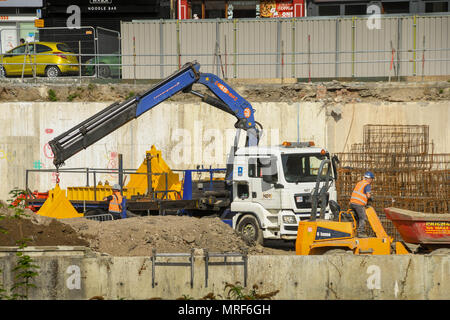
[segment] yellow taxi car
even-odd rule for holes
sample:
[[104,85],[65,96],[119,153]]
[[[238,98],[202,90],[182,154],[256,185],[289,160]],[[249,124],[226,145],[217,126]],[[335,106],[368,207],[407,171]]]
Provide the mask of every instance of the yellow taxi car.
[[59,42],[31,42],[20,45],[4,54],[0,55],[0,77],[12,76],[31,75],[35,74],[38,76],[46,76],[52,78],[60,76],[64,74],[70,75],[71,74],[75,75],[79,74],[79,68],[77,55],[73,51],[67,44]]

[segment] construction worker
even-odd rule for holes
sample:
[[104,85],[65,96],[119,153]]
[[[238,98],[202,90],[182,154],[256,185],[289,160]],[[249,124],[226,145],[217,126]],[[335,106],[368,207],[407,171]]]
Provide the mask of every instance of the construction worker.
[[374,174],[370,171],[365,172],[363,180],[359,181],[356,185],[352,193],[350,201],[350,206],[356,213],[358,217],[357,237],[364,238],[368,237],[365,231],[365,224],[367,219],[365,211],[365,207],[368,201],[371,197],[371,185],[374,178]]
[[122,202],[123,199],[120,191],[121,189],[119,184],[114,184],[112,188],[113,194],[103,199],[109,201],[109,207],[108,212],[112,215],[115,220],[117,219],[121,219],[122,205],[121,206]]

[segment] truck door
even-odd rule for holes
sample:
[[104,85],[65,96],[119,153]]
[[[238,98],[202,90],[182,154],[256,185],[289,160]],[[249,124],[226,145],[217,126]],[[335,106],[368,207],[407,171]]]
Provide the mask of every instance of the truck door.
[[249,176],[250,196],[251,201],[258,203],[266,209],[281,209],[281,194],[280,189],[277,189],[278,175],[278,171],[276,158],[269,155],[267,156],[257,156],[249,158],[249,168],[248,172]]

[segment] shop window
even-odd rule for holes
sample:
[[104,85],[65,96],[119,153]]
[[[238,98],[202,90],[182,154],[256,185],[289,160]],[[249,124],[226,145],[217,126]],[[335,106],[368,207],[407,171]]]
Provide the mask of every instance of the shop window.
[[383,13],[386,14],[405,13],[409,13],[410,11],[409,9],[410,3],[409,1],[406,1],[402,2],[384,2],[382,3],[383,9]]
[[225,11],[224,9],[222,10],[206,10],[206,18],[210,19],[221,18],[225,18]]
[[340,6],[338,5],[319,5],[319,16],[339,16],[340,14]]
[[221,18],[225,18],[225,2],[223,1],[205,1],[205,18],[210,19]]
[[256,9],[252,10],[234,10],[233,13],[233,18],[255,18],[256,16]]
[[367,6],[364,4],[359,4],[357,5],[345,5],[345,15],[366,15],[367,13]]
[[202,18],[202,7],[201,3],[192,3],[191,8],[192,18],[194,19],[196,17],[200,19]]
[[22,8],[18,8],[18,14],[28,14],[35,15],[36,13],[36,8],[24,7],[20,7]]
[[16,14],[16,8],[4,7],[0,7],[0,15],[7,15]]
[[448,12],[448,2],[426,2],[425,8],[425,12],[427,13],[440,12]]

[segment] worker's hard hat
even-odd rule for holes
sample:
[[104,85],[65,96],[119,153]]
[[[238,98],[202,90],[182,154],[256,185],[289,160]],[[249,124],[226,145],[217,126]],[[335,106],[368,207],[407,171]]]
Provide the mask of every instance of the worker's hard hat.
[[114,190],[121,190],[121,189],[119,184],[114,184],[112,188]]
[[366,173],[365,171],[364,178],[370,178],[374,179],[374,175],[371,171],[367,171]]

